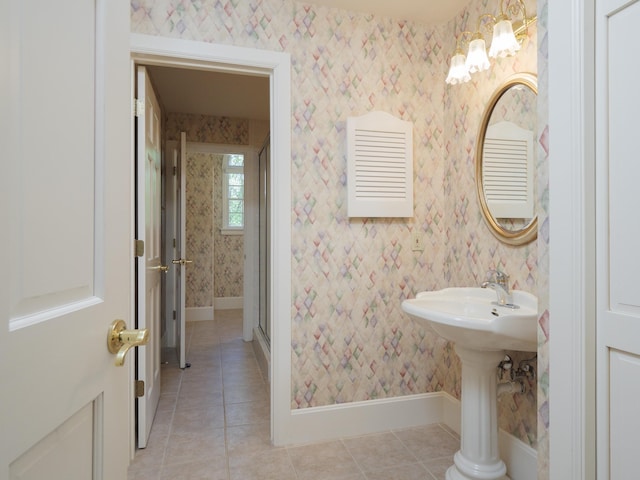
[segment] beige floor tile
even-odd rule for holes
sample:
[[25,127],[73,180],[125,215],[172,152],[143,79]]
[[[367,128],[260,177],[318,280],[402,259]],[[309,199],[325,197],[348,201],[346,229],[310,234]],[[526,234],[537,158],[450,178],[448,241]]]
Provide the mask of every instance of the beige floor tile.
[[129,470],[128,480],[179,480],[183,479],[220,480],[443,480],[446,470],[453,462],[452,455],[459,447],[459,437],[437,425],[295,447],[272,447],[270,440],[269,403],[269,385],[260,373],[252,345],[242,340],[242,310],[217,312],[215,321],[187,323],[187,361],[193,362],[191,368],[181,370],[173,363],[163,366],[161,399],[147,449],[139,450]]
[[161,480],[229,480],[226,458],[218,458],[192,462],[187,464],[174,465],[168,466],[164,468],[160,477],[157,477]]
[[379,470],[374,472],[370,472],[366,474],[367,480],[432,480],[432,479],[425,467],[418,463],[411,464],[403,464],[388,468]]
[[429,426],[413,428],[404,430],[394,431],[395,435],[399,438],[408,449],[421,463],[431,459],[446,457],[454,454],[460,447],[460,440],[455,437],[438,425],[429,425]]
[[147,450],[150,451],[149,449],[164,449],[171,431],[171,425],[170,423],[162,425],[163,424],[157,424],[154,420],[147,442]]
[[191,432],[206,433],[218,428],[224,428],[224,409],[221,407],[215,409],[203,407],[204,408],[182,409],[178,409],[174,416],[172,427],[172,433],[186,433]]
[[135,457],[129,468],[129,472],[137,473],[143,471],[154,471],[162,466],[165,452],[165,444],[151,444],[146,448],[137,450]]
[[172,432],[168,441],[164,461],[164,466],[178,464],[191,463],[207,459],[224,459],[226,455],[224,429],[217,429],[210,432]]
[[180,394],[176,408],[176,412],[180,411],[184,409],[205,408],[218,409],[223,408],[224,402],[223,392],[201,392],[197,394],[189,393]]
[[187,395],[210,392],[221,392],[224,387],[222,374],[216,374],[204,375],[197,376],[197,375],[192,376],[183,380],[180,390],[179,395],[183,397]]
[[417,460],[393,433],[389,432],[380,434],[363,436],[344,440],[346,447],[360,467],[365,473],[377,471],[381,469],[404,464],[417,462]]
[[248,367],[250,368],[258,364],[257,363],[254,350],[252,346],[241,345],[240,347],[234,347],[223,344],[222,352],[220,357],[221,359],[223,369],[243,368]]
[[162,393],[160,396],[159,403],[156,412],[156,416],[160,413],[170,413],[174,411],[177,403],[178,396],[176,391],[176,393],[167,393],[169,394]]
[[160,466],[153,466],[149,468],[141,470],[137,470],[133,467],[129,467],[127,479],[130,480],[157,480],[161,478],[161,472],[162,470]]
[[253,342],[245,342],[242,337],[242,332],[238,332],[238,334],[234,336],[232,330],[227,330],[228,336],[222,339],[220,346],[220,351],[221,357],[227,356],[233,356],[250,358],[250,353],[253,349]]
[[186,378],[193,377],[206,377],[217,378],[221,376],[222,372],[222,361],[219,356],[211,357],[206,357],[202,356],[198,357],[187,355],[186,360],[190,365],[190,367],[184,369],[184,375]]
[[166,438],[171,430],[171,426],[173,417],[173,412],[156,412],[151,428],[149,440],[150,442],[157,438]]
[[430,460],[423,462],[423,464],[436,480],[445,480],[446,471],[454,462],[453,455],[449,456]]
[[269,418],[270,412],[269,403],[260,401],[258,402],[250,402],[230,404],[225,406],[225,412],[226,426],[233,426],[259,423],[263,423],[265,418]]
[[230,480],[296,480],[297,478],[286,449],[273,447],[254,454],[241,454],[237,456],[229,456],[229,462]]
[[165,367],[161,369],[161,390],[163,394],[173,393],[177,393],[180,385],[181,378],[182,372],[178,369],[170,367]]
[[212,361],[217,360],[219,364],[220,354],[222,350],[222,345],[218,342],[213,345],[207,345],[189,344],[186,354],[190,358],[200,361]]
[[197,333],[192,339],[190,343],[190,348],[203,347],[211,347],[219,345],[220,341],[220,336],[216,334],[203,334]]
[[263,423],[229,427],[226,428],[227,450],[229,457],[242,455],[247,452],[258,453],[272,448],[270,437],[270,422]]
[[224,390],[224,398],[225,404],[252,402],[261,402],[268,403],[269,401],[268,390],[264,384],[251,384],[247,385],[234,385],[226,386]]
[[263,376],[257,365],[256,365],[251,368],[241,369],[226,371],[224,373],[223,383],[224,387],[231,387],[239,385],[248,385],[255,384],[264,385],[265,383]]
[[342,441],[334,441],[324,443],[297,447],[290,447],[287,449],[293,465],[300,480],[325,480],[336,479],[351,476],[361,476],[361,471]]

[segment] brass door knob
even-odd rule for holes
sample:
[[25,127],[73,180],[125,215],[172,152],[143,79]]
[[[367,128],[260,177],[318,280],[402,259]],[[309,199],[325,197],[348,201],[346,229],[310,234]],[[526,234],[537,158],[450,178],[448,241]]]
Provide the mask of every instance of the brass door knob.
[[132,330],[127,330],[124,320],[113,320],[108,333],[107,344],[109,352],[116,355],[115,366],[123,366],[126,353],[133,347],[147,344],[149,340],[149,333],[148,329]]
[[194,261],[190,260],[179,258],[181,259],[176,259],[172,260],[172,263],[175,264],[185,265],[193,262]]
[[158,265],[160,266],[149,267],[149,270],[159,270],[164,273],[167,273],[169,268],[168,266],[164,265]]

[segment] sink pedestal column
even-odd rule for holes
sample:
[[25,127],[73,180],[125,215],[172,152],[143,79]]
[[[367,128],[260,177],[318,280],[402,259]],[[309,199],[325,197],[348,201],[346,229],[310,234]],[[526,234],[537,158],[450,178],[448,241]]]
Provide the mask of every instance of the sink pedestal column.
[[504,351],[479,351],[455,345],[455,350],[462,362],[462,392],[461,447],[454,457],[454,464],[446,471],[446,480],[508,480],[505,463],[499,458],[498,443],[497,400],[497,365],[504,357]]

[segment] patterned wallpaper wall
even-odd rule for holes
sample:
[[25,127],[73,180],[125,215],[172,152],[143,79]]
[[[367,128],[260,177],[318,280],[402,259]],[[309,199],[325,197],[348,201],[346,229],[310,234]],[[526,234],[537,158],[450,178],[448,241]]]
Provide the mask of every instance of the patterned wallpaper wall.
[[165,135],[167,140],[179,140],[181,131],[186,132],[187,142],[194,142],[223,144],[244,145],[249,145],[249,121],[245,119],[232,118],[226,117],[214,117],[206,115],[200,115],[177,113],[170,113],[166,115],[165,130]]
[[214,214],[214,294],[216,298],[225,297],[243,297],[243,291],[244,240],[244,235],[222,235],[221,230],[223,223],[222,194],[222,167],[223,155],[214,155]]
[[[470,83],[448,87],[445,96],[445,125],[456,126],[446,138],[445,150],[447,158],[444,180],[446,211],[453,212],[447,225],[448,250],[444,263],[444,274],[451,285],[478,285],[486,278],[487,269],[497,268],[510,274],[511,287],[528,291],[538,295],[538,254],[537,241],[522,247],[514,247],[501,243],[493,237],[482,217],[475,186],[475,153],[478,133],[487,101],[508,77],[517,72],[537,72],[537,29],[533,28],[517,56],[494,61],[491,69],[473,75]],[[507,395],[500,397],[498,402],[500,427],[533,446],[537,446],[537,388],[535,382],[531,382],[529,391],[523,395]],[[450,31],[458,33],[462,31],[475,29],[477,18],[483,13],[489,11],[493,2],[476,1],[470,3],[468,8],[450,22]],[[531,358],[535,354],[519,352],[509,352],[517,366],[519,361]],[[527,2],[528,11],[535,12],[535,3]],[[456,46],[451,41],[448,46],[450,54]],[[534,359],[531,364],[537,369],[537,363]]]
[[[222,219],[222,154],[187,152],[187,214],[186,218],[187,252],[188,258],[194,258],[193,268],[187,268],[186,285],[186,307],[211,307],[215,297],[241,297],[243,293],[243,235],[221,235]],[[188,142],[236,145],[249,145],[249,121],[245,119],[176,113],[167,113],[164,134],[167,140],[178,140],[181,132],[185,130]]]
[[538,210],[539,221],[538,236],[538,293],[540,317],[538,324],[538,359],[537,406],[538,410],[537,425],[538,480],[549,480],[549,357],[549,247],[549,162],[548,67],[548,41],[547,18],[548,0],[537,0],[538,16],[537,30],[538,38],[538,87],[539,91],[538,112],[538,128],[539,136],[538,163],[537,167],[539,199]]
[[[485,101],[504,78],[516,71],[536,71],[536,29],[517,58],[499,60],[497,67],[462,86],[445,87],[448,59],[455,47],[452,32],[461,30],[481,12],[498,8],[486,0],[472,0],[468,8],[446,25],[430,26],[308,5],[287,0],[232,2],[173,0],[131,0],[133,32],[289,52],[292,59],[292,318],[275,321],[292,321],[292,407],[297,408],[443,390],[460,397],[460,365],[451,345],[412,321],[401,311],[400,302],[422,290],[481,283],[487,269],[499,267],[511,275],[514,287],[541,294],[538,289],[538,250],[536,242],[520,249],[499,244],[483,224],[475,195],[473,154],[476,134]],[[372,110],[382,110],[414,123],[415,214],[412,219],[349,219],[346,215],[345,121],[349,115],[360,115]],[[532,394],[501,399],[500,425],[530,445],[537,446],[535,385]],[[411,231],[421,231],[427,247],[423,253],[411,251]]]
[[186,256],[194,262],[186,268],[186,279],[185,303],[187,308],[196,307],[212,307],[214,295],[213,258],[213,238],[214,224],[213,209],[214,187],[214,165],[211,154],[187,152],[186,193]]
[[213,307],[214,298],[227,297],[241,297],[243,293],[243,235],[223,235],[219,232],[222,225],[222,154],[187,152],[187,213],[186,218],[187,256],[195,262],[187,269],[186,284],[186,307]]

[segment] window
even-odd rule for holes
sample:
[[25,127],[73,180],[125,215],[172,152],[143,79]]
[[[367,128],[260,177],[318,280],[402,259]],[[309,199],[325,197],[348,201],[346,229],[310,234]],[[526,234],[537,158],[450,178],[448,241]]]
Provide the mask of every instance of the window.
[[242,234],[244,227],[244,155],[240,154],[228,154],[223,157],[223,219],[222,234]]

